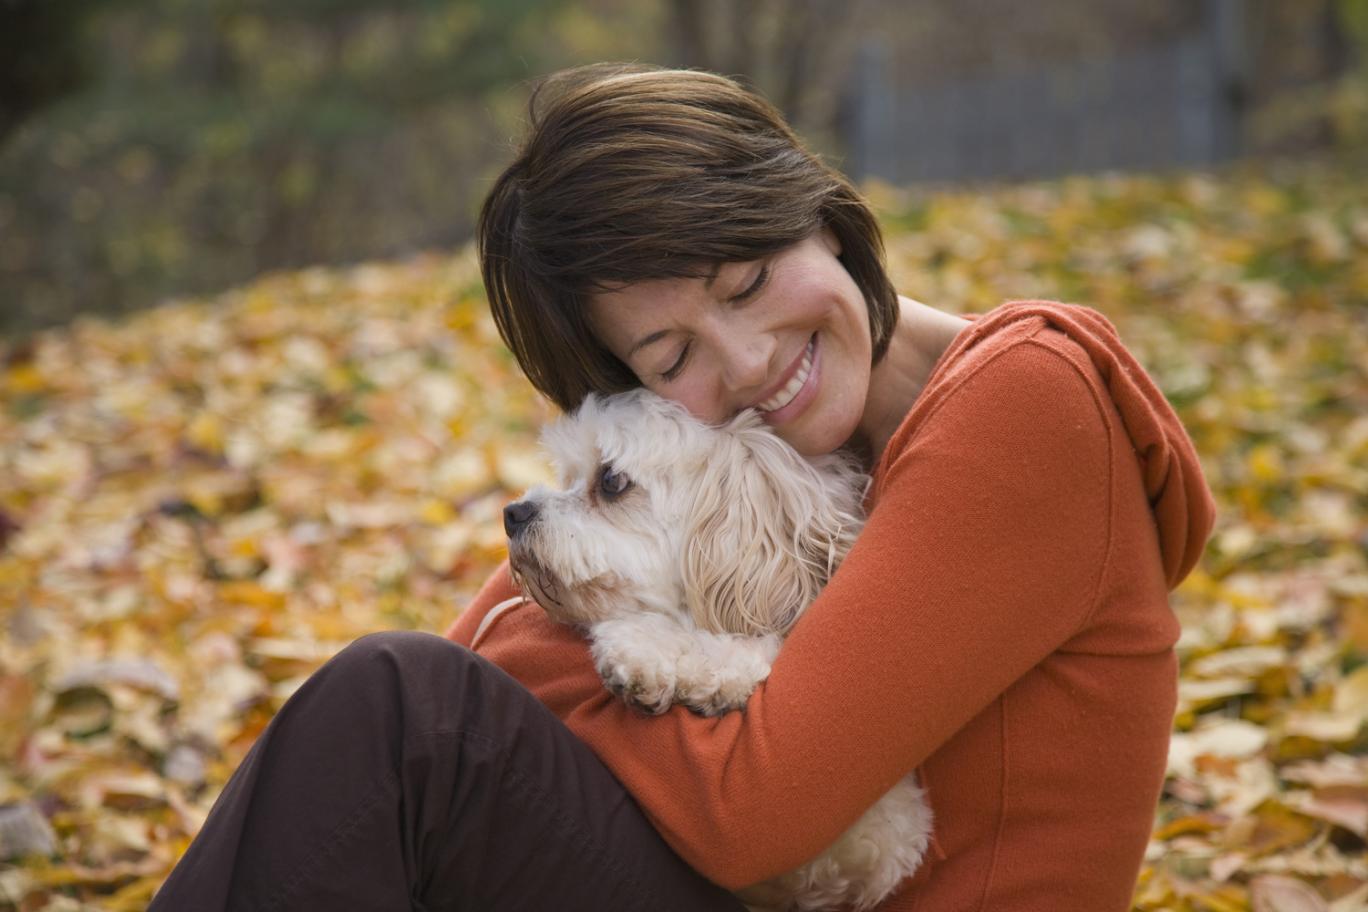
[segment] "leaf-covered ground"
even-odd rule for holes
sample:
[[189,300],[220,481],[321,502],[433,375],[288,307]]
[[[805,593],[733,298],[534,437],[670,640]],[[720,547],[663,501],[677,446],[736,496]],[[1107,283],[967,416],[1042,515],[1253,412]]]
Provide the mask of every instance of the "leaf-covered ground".
[[[166,305],[115,325],[85,321],[0,350],[0,910],[141,909],[198,828],[221,786],[274,712],[307,674],[354,636],[388,628],[443,629],[502,553],[501,506],[544,473],[534,436],[551,411],[532,396],[487,319],[470,253],[269,277],[211,300]],[[1172,598],[1183,621],[1183,676],[1168,781],[1136,897],[1136,910],[1352,910],[1368,906],[1368,292],[1368,177],[1306,166],[1201,176],[1083,178],[971,193],[918,194],[871,188],[886,221],[891,269],[903,292],[949,310],[984,311],[1009,298],[1048,297],[1093,305],[1107,314],[1182,413],[1223,510],[1203,565]]]

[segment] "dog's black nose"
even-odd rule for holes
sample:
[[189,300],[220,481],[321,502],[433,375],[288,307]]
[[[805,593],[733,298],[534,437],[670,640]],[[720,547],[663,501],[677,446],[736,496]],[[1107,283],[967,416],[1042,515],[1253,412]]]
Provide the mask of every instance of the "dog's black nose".
[[517,501],[506,506],[503,512],[503,517],[505,532],[509,538],[515,538],[533,521],[539,512],[539,508],[536,504],[526,501]]

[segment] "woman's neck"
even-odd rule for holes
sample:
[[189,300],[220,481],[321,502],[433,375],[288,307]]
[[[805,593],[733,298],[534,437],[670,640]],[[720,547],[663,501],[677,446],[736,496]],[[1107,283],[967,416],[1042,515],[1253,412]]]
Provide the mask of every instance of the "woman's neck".
[[873,368],[864,412],[859,428],[857,446],[872,464],[878,460],[889,440],[924,388],[937,361],[956,336],[969,322],[958,316],[944,312],[900,295],[900,314],[885,357]]

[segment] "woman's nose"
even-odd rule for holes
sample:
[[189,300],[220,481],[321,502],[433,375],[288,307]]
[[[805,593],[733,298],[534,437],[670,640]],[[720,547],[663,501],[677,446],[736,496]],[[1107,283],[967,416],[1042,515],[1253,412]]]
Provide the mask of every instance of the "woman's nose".
[[724,378],[728,388],[734,392],[758,392],[768,378],[775,342],[771,335],[760,333],[728,338],[724,357]]

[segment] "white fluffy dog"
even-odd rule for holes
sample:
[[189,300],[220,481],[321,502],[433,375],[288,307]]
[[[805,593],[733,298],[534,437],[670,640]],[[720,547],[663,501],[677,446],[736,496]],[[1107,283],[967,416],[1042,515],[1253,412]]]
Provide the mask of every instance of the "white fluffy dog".
[[[661,713],[677,702],[708,716],[742,708],[751,692],[768,674],[780,642],[846,554],[862,526],[861,499],[868,479],[840,455],[806,461],[768,429],[753,410],[716,429],[694,420],[678,405],[641,390],[604,398],[590,396],[575,414],[550,425],[542,436],[561,477],[562,491],[537,486],[505,510],[511,566],[522,587],[554,620],[586,630],[598,671],[609,688],[646,712]],[[931,814],[912,775],[895,786],[827,851],[801,868],[741,893],[754,907],[807,910],[873,906],[917,868],[930,838]]]

